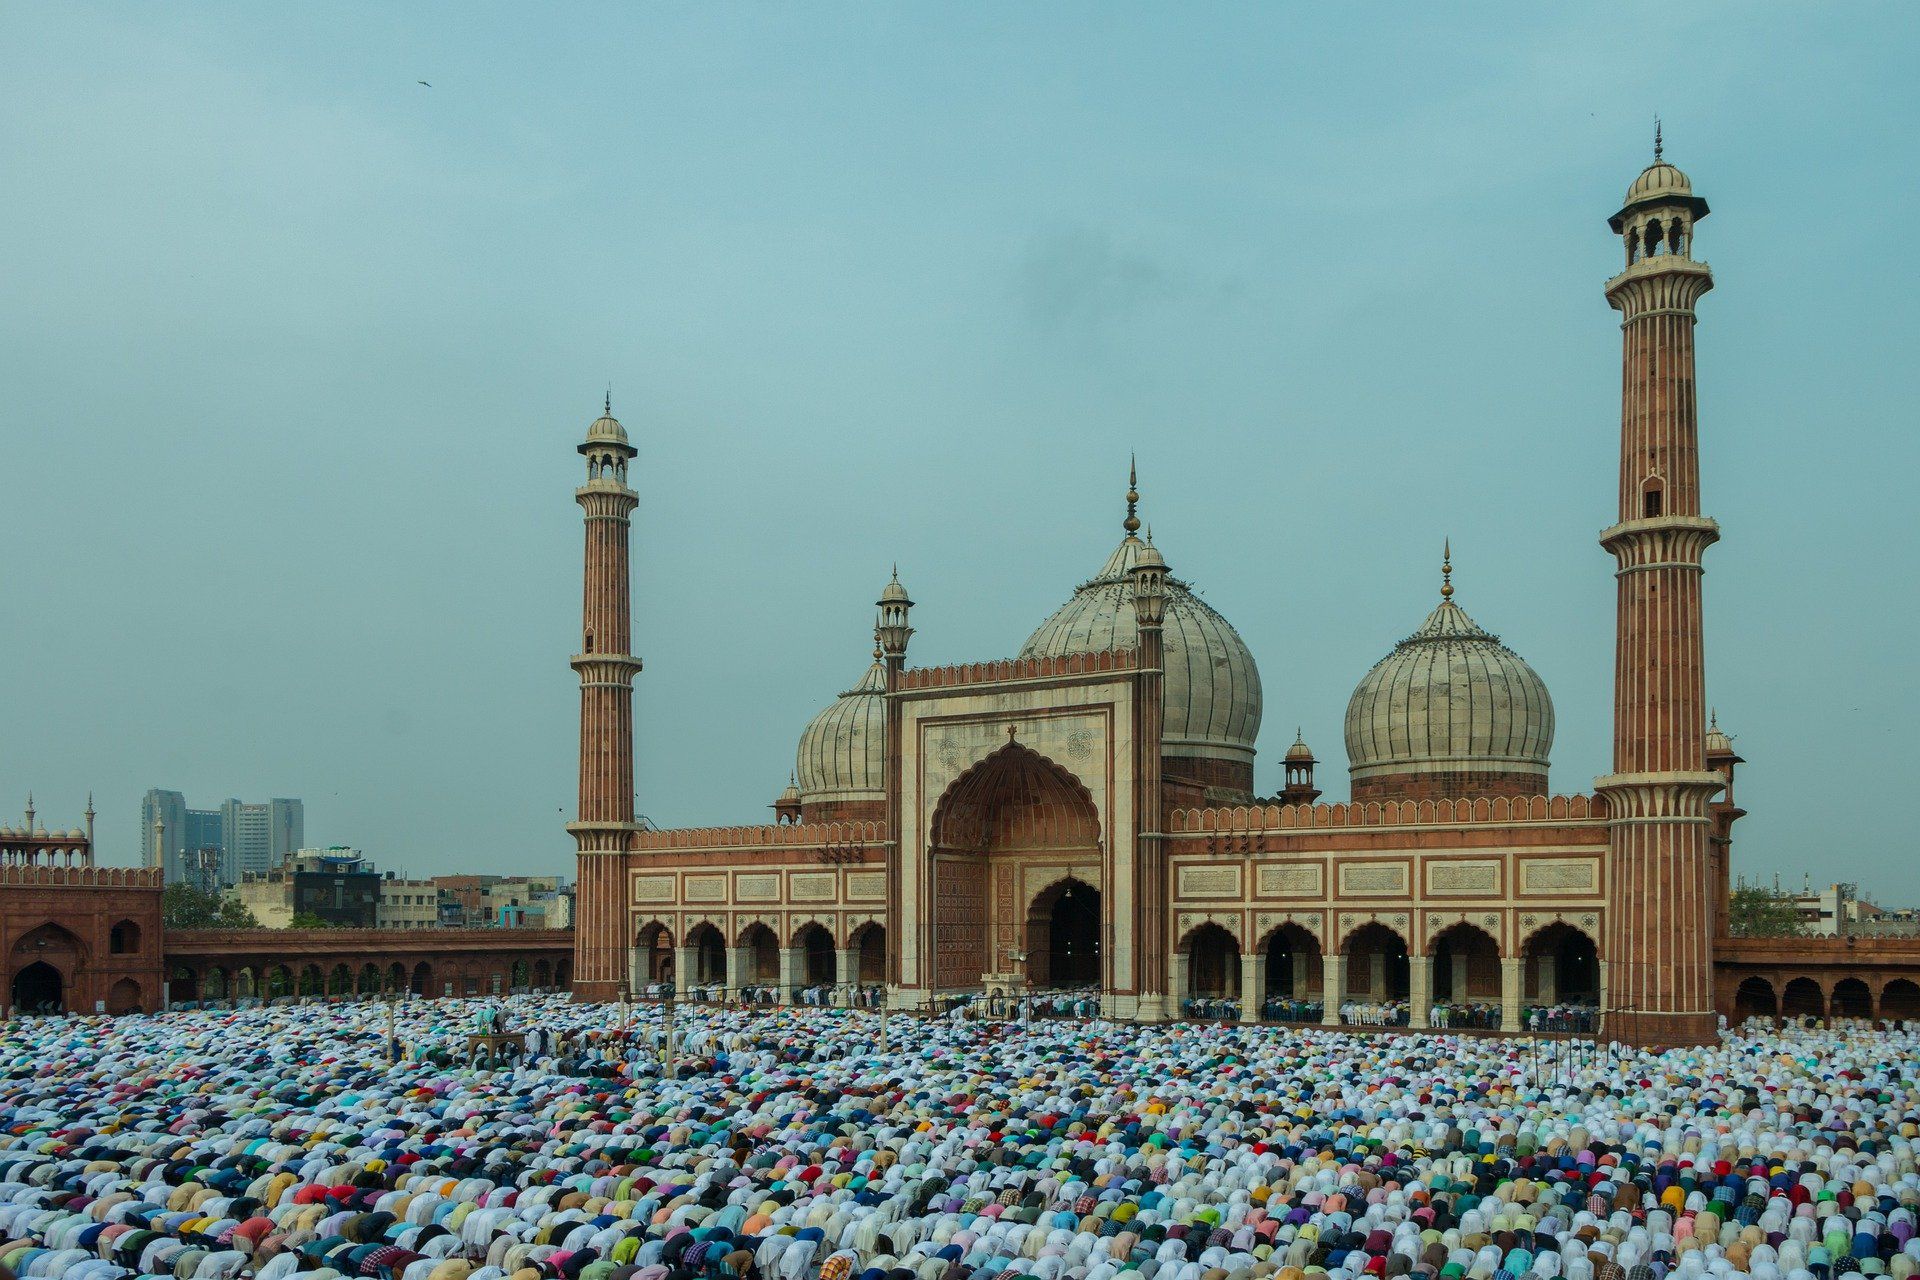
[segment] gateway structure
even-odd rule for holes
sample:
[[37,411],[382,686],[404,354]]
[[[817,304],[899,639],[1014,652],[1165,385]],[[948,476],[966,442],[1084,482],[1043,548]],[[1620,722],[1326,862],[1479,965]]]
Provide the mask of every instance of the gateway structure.
[[1436,606],[1358,682],[1344,721],[1351,799],[1322,803],[1313,753],[1296,737],[1277,796],[1255,796],[1253,762],[1264,706],[1257,662],[1230,623],[1188,588],[1140,526],[1131,477],[1119,544],[1011,659],[924,670],[907,664],[913,603],[897,575],[882,590],[871,664],[801,734],[794,776],[768,825],[661,831],[635,823],[628,561],[633,443],[608,409],[584,439],[585,601],[580,649],[581,721],[575,993],[602,1001],[662,980],[693,987],[868,985],[902,1008],[953,995],[1070,987],[1093,991],[1109,1016],[1161,1020],[1227,997],[1251,1020],[1275,997],[1321,1002],[1330,1023],[1347,1001],[1403,1001],[1420,1027],[1434,1004],[1496,1004],[1509,1030],[1529,1003],[1597,1004],[1615,1036],[1650,1043],[1700,1042],[1715,1031],[1714,940],[1724,918],[1735,753],[1705,704],[1701,556],[1719,531],[1702,512],[1694,386],[1694,306],[1713,281],[1693,242],[1708,205],[1657,151],[1609,223],[1622,241],[1623,267],[1605,289],[1624,331],[1618,522],[1601,534],[1619,583],[1613,771],[1588,790],[1556,795],[1548,782],[1554,706],[1537,673],[1457,603],[1446,564]]

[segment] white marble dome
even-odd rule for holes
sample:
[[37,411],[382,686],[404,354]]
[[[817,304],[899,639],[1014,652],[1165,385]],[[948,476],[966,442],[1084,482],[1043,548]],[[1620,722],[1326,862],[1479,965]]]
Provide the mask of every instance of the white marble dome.
[[1353,777],[1455,772],[1537,774],[1544,788],[1554,732],[1553,704],[1543,681],[1521,657],[1483,629],[1450,599],[1444,599],[1421,626],[1369,671],[1352,695],[1345,719],[1345,741]]
[[[1169,575],[1163,632],[1165,716],[1163,742],[1167,755],[1227,760],[1251,765],[1262,714],[1262,691],[1257,667],[1247,646],[1231,625],[1185,583]],[[1129,574],[1147,546],[1130,532],[1095,575],[1027,639],[1018,656],[1028,658],[1133,648],[1137,643],[1137,626]]]
[[824,801],[874,800],[884,798],[885,732],[885,669],[877,654],[861,681],[817,715],[802,732],[797,753],[796,774],[801,797],[808,805]]
[[1659,160],[1642,171],[1630,186],[1624,202],[1628,206],[1647,200],[1662,198],[1692,196],[1689,177],[1675,166],[1663,160]]

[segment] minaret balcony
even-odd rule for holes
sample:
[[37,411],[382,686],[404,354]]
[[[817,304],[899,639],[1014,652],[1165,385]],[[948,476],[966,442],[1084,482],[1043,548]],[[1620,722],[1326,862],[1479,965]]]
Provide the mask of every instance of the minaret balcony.
[[1600,544],[1617,558],[1620,573],[1667,567],[1679,567],[1699,570],[1704,550],[1719,539],[1720,531],[1716,521],[1705,516],[1665,515],[1620,522],[1602,531],[1599,536]]

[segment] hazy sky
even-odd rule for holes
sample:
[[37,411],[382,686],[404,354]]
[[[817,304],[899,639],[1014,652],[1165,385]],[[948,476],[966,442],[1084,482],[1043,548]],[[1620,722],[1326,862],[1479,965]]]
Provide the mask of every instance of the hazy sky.
[[1341,713],[1355,682],[1431,608],[1443,535],[1453,539],[1460,603],[1537,667],[1556,699],[1555,789],[1582,790],[1608,766],[1613,577],[1595,534],[1614,519],[1620,335],[1601,288],[1621,259],[1604,221],[1649,156],[1653,115],[1713,211],[1697,243],[1718,274],[1698,328],[1705,504],[1725,533],[1707,558],[1709,689],[1747,764],[1735,864],[1747,875],[1855,879],[1892,902],[1920,901],[1909,800],[1920,763],[1913,590],[1920,197],[1920,21],[1911,5],[1128,5],[9,5],[0,11],[0,492],[0,814],[35,792],[50,823],[74,825],[91,787],[106,859],[133,861],[140,794],[305,798],[309,842],[355,844],[408,872],[570,871],[576,752],[580,438],[606,387],[640,450],[634,540],[640,808],[663,825],[765,820],[806,720],[865,668],[875,596],[895,559],[916,600],[914,663],[1008,656],[1118,540],[1127,451],[1139,451],[1145,514],[1170,562],[1241,630],[1260,662],[1267,701],[1257,785],[1271,791],[1297,724],[1344,797]]

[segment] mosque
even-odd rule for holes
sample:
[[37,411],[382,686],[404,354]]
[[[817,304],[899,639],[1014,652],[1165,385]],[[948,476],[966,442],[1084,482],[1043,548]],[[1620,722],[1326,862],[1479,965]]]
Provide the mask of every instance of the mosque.
[[1255,795],[1253,763],[1264,707],[1258,663],[1230,622],[1191,591],[1140,524],[1131,477],[1117,546],[1012,658],[931,669],[908,665],[912,599],[897,574],[882,589],[871,664],[800,733],[794,774],[766,825],[656,831],[635,819],[628,547],[636,448],[609,409],[585,434],[585,606],[580,647],[581,719],[575,995],[609,1000],[662,980],[689,986],[871,984],[902,1009],[960,994],[1090,988],[1108,1016],[1149,1021],[1178,1017],[1195,997],[1233,997],[1249,1021],[1274,994],[1321,1002],[1330,1024],[1348,1000],[1404,1001],[1417,1028],[1439,1002],[1484,1001],[1515,1031],[1524,1005],[1573,1001],[1597,1006],[1609,1034],[1647,1044],[1703,1043],[1717,1028],[1714,939],[1724,931],[1736,753],[1705,704],[1701,561],[1719,529],[1701,510],[1694,369],[1695,304],[1713,285],[1693,237],[1709,206],[1657,147],[1610,221],[1622,259],[1604,294],[1622,319],[1623,364],[1618,521],[1599,535],[1615,562],[1617,613],[1613,769],[1591,787],[1555,794],[1549,780],[1555,713],[1548,689],[1526,661],[1461,607],[1444,564],[1438,602],[1399,644],[1359,677],[1344,719],[1349,799],[1324,801],[1314,753],[1296,737],[1277,796]]

